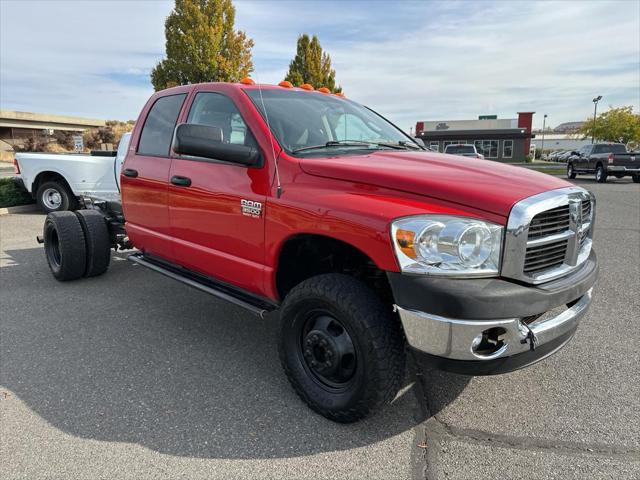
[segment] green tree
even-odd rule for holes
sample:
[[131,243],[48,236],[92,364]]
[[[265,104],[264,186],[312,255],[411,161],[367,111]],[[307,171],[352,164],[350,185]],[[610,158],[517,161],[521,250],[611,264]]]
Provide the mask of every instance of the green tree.
[[640,143],[640,115],[633,113],[633,106],[624,106],[626,107],[615,108],[611,107],[608,111],[604,112],[597,116],[595,123],[593,117],[585,121],[579,131],[579,134],[585,137],[589,137],[593,136],[596,140],[611,142],[621,142],[631,146],[638,146]]
[[329,54],[324,52],[316,35],[310,39],[307,34],[303,34],[298,38],[296,55],[290,63],[289,70],[285,78],[295,86],[299,86],[306,83],[311,85],[315,88],[326,87],[332,92],[336,93],[342,90],[340,86],[336,86],[335,75],[335,70],[331,68],[331,60]]
[[249,75],[253,68],[251,50],[254,44],[244,32],[234,30],[235,10],[231,0],[176,0],[174,9],[165,21],[166,57],[155,66],[151,73],[151,81],[156,91],[173,86],[194,83],[217,81],[235,82]]

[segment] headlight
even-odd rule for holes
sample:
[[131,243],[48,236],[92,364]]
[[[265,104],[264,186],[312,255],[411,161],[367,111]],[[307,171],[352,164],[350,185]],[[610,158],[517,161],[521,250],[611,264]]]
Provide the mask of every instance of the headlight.
[[503,228],[498,225],[473,218],[438,215],[420,215],[400,219],[393,222],[391,230],[395,252],[403,272],[434,275],[463,276],[479,276],[486,277],[498,275],[501,252]]

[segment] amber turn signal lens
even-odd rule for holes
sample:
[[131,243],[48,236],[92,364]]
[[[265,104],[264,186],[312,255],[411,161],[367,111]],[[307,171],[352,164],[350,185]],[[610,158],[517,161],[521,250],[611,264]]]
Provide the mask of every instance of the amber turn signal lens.
[[240,80],[241,85],[242,84],[247,85],[254,85],[255,83],[251,78],[247,77],[246,77]]
[[326,87],[322,87],[318,89],[319,92],[327,94],[331,93],[329,89]]
[[292,88],[293,86],[291,82],[284,80],[285,81],[281,81],[278,85],[281,87],[286,88]]
[[414,249],[415,233],[408,230],[398,229],[396,232],[396,241],[402,252],[409,257],[415,259],[417,255]]
[[314,90],[314,87],[311,85],[306,83],[299,86],[301,87],[299,88],[310,91]]

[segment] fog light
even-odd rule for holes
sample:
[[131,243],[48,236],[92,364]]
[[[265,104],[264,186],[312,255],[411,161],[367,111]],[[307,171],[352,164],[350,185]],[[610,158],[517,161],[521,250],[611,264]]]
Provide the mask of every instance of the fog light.
[[494,327],[484,331],[474,339],[471,345],[471,352],[477,357],[483,359],[491,359],[503,354],[507,347],[504,337],[507,333],[505,328],[499,327]]

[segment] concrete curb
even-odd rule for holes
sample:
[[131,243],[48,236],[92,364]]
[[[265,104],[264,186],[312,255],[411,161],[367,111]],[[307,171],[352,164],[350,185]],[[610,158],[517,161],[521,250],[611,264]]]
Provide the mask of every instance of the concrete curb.
[[14,206],[15,207],[0,208],[0,216],[5,215],[25,213],[35,213],[40,211],[39,207],[35,204],[28,204],[30,205]]

